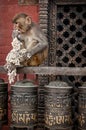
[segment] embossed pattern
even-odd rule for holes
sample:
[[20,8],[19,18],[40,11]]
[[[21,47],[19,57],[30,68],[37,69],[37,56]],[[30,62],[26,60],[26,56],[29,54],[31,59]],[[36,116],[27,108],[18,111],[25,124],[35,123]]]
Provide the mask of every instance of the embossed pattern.
[[16,86],[11,86],[11,126],[9,127],[13,128],[14,127],[19,128],[17,127],[25,129],[24,128],[35,130],[37,126],[37,119],[38,121],[37,112],[37,103],[38,105],[37,100],[37,88],[34,84],[34,88],[33,86],[32,89],[30,85],[30,89],[27,85],[26,87],[24,86],[25,87],[18,86],[14,85]]
[[[61,82],[57,81],[57,82],[50,82],[49,85],[47,86],[45,86],[45,93],[44,97],[45,101],[45,113],[44,115],[45,119],[44,117],[45,121],[44,119],[45,123],[45,128],[49,128],[49,130],[61,130],[59,129],[63,130],[61,129],[68,130],[72,130],[73,121],[72,120],[72,87],[68,87],[67,84],[65,88],[64,83],[65,82]],[[56,85],[55,87],[55,83],[59,83]],[[51,83],[53,84],[51,85],[50,83]]]

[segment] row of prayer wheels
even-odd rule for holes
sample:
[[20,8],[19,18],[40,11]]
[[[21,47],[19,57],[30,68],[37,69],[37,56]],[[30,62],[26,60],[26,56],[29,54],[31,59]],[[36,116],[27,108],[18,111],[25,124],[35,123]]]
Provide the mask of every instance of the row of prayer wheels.
[[[53,81],[46,85],[44,87],[44,128],[45,126],[44,130],[74,130],[74,116],[72,107],[73,93],[73,87],[69,86],[68,85],[66,82],[58,81]],[[11,96],[10,94],[11,100],[11,119],[10,130],[19,129],[26,130],[38,130],[37,125],[38,127],[38,87],[40,87],[33,82],[35,81],[27,80],[17,81],[14,85],[11,86]],[[77,120],[78,124],[77,126],[77,130],[86,130],[86,83],[84,83],[84,85],[78,88],[78,116]],[[0,127],[6,123],[7,123],[8,119],[7,113],[8,109],[7,101],[8,97],[7,88],[8,90],[8,84],[6,83],[2,80],[0,80]]]

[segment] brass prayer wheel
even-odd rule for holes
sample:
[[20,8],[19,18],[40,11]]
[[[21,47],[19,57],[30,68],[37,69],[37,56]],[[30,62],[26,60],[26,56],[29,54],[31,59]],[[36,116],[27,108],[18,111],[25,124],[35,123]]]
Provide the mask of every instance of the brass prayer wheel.
[[45,92],[44,96],[45,104],[45,115],[44,113],[45,129],[47,130],[72,130],[73,123],[72,120],[72,104],[71,106],[72,102],[72,87],[67,85],[67,83],[59,81],[53,81],[48,84],[50,85],[45,86]]
[[9,84],[5,83],[3,79],[0,79],[0,127],[4,124],[8,122],[8,85]]
[[27,80],[21,80],[23,81],[19,81],[15,83],[15,84],[11,86],[11,127],[22,128],[22,129],[24,128],[28,128],[28,130],[30,129],[31,130],[35,130],[35,129],[37,126],[37,89],[38,89],[37,85],[35,85],[33,81]]
[[79,90],[78,103],[78,130],[86,130],[86,81],[80,88],[79,86]]

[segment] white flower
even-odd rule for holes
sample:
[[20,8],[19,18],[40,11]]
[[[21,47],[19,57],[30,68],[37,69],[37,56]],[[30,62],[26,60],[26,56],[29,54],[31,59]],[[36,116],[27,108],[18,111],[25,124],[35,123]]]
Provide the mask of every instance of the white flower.
[[10,85],[13,81],[14,82],[16,74],[16,70],[15,68],[12,72],[8,72],[9,79],[8,77],[9,81]]
[[13,49],[18,50],[22,49],[21,48],[22,42],[21,42],[16,38],[14,38],[11,44],[12,44]]

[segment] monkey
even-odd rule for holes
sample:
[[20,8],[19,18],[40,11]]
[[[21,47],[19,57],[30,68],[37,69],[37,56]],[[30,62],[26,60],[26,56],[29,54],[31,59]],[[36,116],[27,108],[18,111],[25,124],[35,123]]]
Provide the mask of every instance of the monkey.
[[27,52],[25,53],[25,57],[23,62],[21,62],[21,65],[28,66],[38,66],[47,58],[48,54],[48,42],[46,37],[44,33],[40,27],[36,23],[32,21],[32,19],[28,14],[24,13],[20,13],[16,15],[15,15],[12,20],[12,22],[14,25],[13,33],[12,35],[13,37],[17,37],[19,41],[20,39],[21,43],[22,41],[24,46],[23,47],[27,49]]

